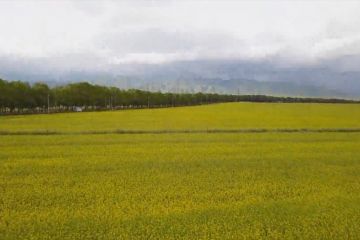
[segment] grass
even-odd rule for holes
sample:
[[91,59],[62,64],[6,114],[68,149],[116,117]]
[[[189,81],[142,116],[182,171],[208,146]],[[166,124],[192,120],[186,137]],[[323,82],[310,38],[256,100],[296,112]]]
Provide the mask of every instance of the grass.
[[[357,239],[360,234],[360,132],[270,132],[249,133],[215,132],[211,134],[204,133],[120,134],[72,134],[81,131],[95,131],[120,129],[118,122],[125,123],[121,129],[141,129],[145,130],[168,129],[203,129],[199,121],[206,116],[215,116],[207,121],[211,129],[282,128],[330,128],[359,128],[357,105],[299,104],[293,106],[303,113],[293,113],[292,104],[220,104],[210,106],[168,109],[114,112],[21,116],[0,118],[0,129],[8,131],[40,131],[51,130],[67,134],[51,135],[0,135],[0,239]],[[175,126],[156,124],[150,125],[144,124],[164,117],[180,124]],[[258,111],[267,107],[271,115],[264,115],[262,120],[255,117]],[[74,123],[86,115],[94,117],[83,125]],[[237,119],[239,122],[227,123],[226,119]],[[72,125],[73,129],[67,129],[65,122]],[[134,120],[133,126],[124,119]],[[238,109],[248,109],[248,115]],[[54,125],[42,125],[52,121]],[[290,120],[286,126],[285,119]]]

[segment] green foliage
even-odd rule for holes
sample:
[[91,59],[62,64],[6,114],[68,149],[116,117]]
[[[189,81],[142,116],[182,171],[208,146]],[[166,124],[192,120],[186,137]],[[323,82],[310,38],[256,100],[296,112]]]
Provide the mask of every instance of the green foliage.
[[51,89],[44,83],[37,83],[31,86],[27,83],[17,81],[13,82],[4,81],[0,79],[0,111],[9,108],[11,112],[14,108],[21,109],[45,108],[48,104],[53,107],[61,106],[66,107],[80,106],[86,109],[90,108],[95,109],[130,107],[142,107],[169,106],[173,106],[194,105],[206,103],[222,102],[235,101],[235,96],[229,95],[224,95],[205,93],[199,93],[195,94],[185,93],[180,94],[176,93],[171,93],[151,92],[134,89],[122,90],[115,87],[109,87],[94,85],[84,82],[68,84],[63,86],[55,87]]
[[47,85],[43,83],[35,83],[32,87],[33,97],[35,101],[35,106],[42,107],[43,107],[47,106],[48,100],[49,97],[50,99],[50,94],[53,100],[53,94]]
[[353,103],[357,101],[334,99],[302,98],[277,97],[258,95],[245,95],[239,96],[226,94],[206,93],[167,93],[143,91],[135,89],[123,90],[113,87],[108,87],[90,84],[86,82],[74,83],[56,87],[50,89],[45,83],[36,83],[32,86],[27,83],[16,81],[11,82],[0,79],[0,112],[13,113],[16,108],[16,113],[29,113],[44,112],[44,109],[49,105],[49,111],[56,112],[63,110],[71,110],[76,106],[82,107],[86,110],[130,108],[160,107],[173,106],[199,105],[203,104],[225,102],[247,101],[252,102],[301,102],[346,103]]
[[13,109],[17,107],[18,108],[35,107],[36,105],[36,100],[34,99],[32,90],[30,85],[27,83],[22,82],[18,81],[7,82],[0,79],[0,106],[1,108],[6,107]]

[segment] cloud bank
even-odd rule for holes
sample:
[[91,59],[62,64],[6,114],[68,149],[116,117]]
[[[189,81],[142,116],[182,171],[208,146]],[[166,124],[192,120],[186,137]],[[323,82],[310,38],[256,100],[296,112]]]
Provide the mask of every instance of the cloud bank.
[[[0,1],[0,58],[31,63],[37,62],[43,68],[62,70],[85,70],[92,69],[108,71],[118,65],[131,64],[163,64],[177,61],[234,59],[254,61],[268,59],[272,59],[280,65],[313,64],[326,60],[340,58],[344,56],[355,56],[360,54],[360,3],[355,1],[310,1],[304,2],[288,1],[149,1]],[[354,70],[359,67],[359,63],[353,63],[346,67]],[[11,67],[9,60],[6,64]]]

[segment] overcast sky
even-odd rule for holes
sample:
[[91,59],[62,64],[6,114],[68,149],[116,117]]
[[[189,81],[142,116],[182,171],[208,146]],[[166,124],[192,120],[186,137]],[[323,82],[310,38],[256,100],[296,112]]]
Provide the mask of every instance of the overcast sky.
[[181,60],[212,59],[231,59],[254,60],[274,57],[297,64],[312,64],[325,59],[330,59],[347,55],[360,55],[360,1],[211,1],[116,1],[111,2],[93,1],[0,1],[0,58],[30,62],[42,60],[50,66],[62,68],[92,68],[105,69],[109,66],[142,63],[158,64]]

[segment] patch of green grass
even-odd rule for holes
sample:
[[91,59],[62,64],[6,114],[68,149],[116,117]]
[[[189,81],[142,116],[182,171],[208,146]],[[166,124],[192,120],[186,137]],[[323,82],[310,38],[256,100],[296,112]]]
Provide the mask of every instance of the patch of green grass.
[[[360,235],[360,133],[214,133],[210,134],[154,134],[14,136],[0,136],[0,239],[262,239],[357,239]],[[18,117],[21,128],[28,129],[42,125],[33,120],[39,118],[55,124],[60,130],[66,130],[64,121],[70,122],[82,116],[98,116],[94,122],[109,122],[127,122],[120,118],[115,118],[127,113],[142,128],[163,128],[155,124],[148,126],[134,115],[149,112],[149,119],[161,118],[157,113],[194,110],[193,122],[198,128],[197,121],[205,116],[196,116],[196,111],[210,113],[209,108],[214,108],[219,116],[223,110],[225,116],[207,120],[227,128],[239,123],[227,123],[224,119],[230,118],[245,121],[242,117],[226,112],[227,108],[237,104],[207,106],[203,111],[197,107],[174,109],[147,110],[123,112],[46,115]],[[309,109],[318,107],[319,116],[312,115],[314,122],[308,125],[326,124],[330,126],[353,127],[357,125],[350,118],[349,109],[328,105],[321,111],[322,106],[310,105]],[[286,124],[285,119],[294,119],[289,124],[309,126],[290,114],[292,108],[274,105],[275,116],[265,115],[262,120],[272,118],[272,122],[258,120],[248,125],[274,127],[278,124],[274,119],[278,118],[281,124]],[[335,124],[335,117],[331,117],[332,110],[348,114],[338,120],[341,124]],[[16,129],[16,120],[11,126],[11,117],[0,120]],[[188,124],[180,113],[179,119],[173,119],[183,126]],[[77,130],[93,126],[85,122],[85,126],[73,124]],[[239,112],[247,104],[240,104],[234,111]],[[292,105],[305,111],[306,105]],[[280,117],[277,110],[285,114]],[[102,128],[95,124],[92,128]]]

